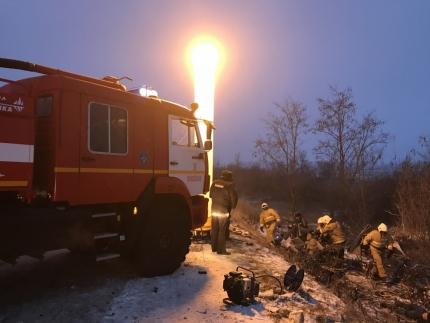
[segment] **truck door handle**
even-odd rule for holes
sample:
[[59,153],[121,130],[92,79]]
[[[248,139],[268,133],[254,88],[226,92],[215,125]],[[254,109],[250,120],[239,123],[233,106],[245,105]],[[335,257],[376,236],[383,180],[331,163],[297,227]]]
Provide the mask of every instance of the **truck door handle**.
[[197,154],[199,155],[193,156],[192,155],[192,159],[203,159],[204,158],[204,154],[202,153]]
[[171,160],[170,165],[178,165],[178,162],[174,161],[172,161]]
[[94,157],[88,156],[83,156],[81,159],[86,162],[95,161],[96,159]]

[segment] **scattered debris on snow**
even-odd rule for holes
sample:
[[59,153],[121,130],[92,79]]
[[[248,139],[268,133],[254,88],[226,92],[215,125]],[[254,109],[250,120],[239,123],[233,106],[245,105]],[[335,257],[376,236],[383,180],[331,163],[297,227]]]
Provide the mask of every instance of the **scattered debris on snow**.
[[[235,225],[227,246],[232,255],[219,255],[212,252],[209,244],[201,241],[194,241],[184,263],[173,275],[149,278],[138,277],[127,268],[123,274],[119,269],[116,278],[108,275],[108,269],[100,278],[98,269],[89,274],[86,269],[78,276],[64,282],[64,288],[54,292],[48,289],[44,292],[38,289],[34,294],[42,297],[23,297],[14,305],[3,306],[0,315],[0,322],[84,321],[111,322],[176,322],[180,321],[199,322],[368,322],[413,322],[415,316],[425,304],[411,303],[426,296],[430,289],[416,290],[403,284],[392,286],[377,284],[369,280],[360,272],[348,271],[328,286],[322,284],[306,271],[303,282],[296,292],[284,291],[281,295],[278,282],[270,277],[257,278],[260,284],[260,291],[254,302],[248,306],[229,304],[222,302],[228,295],[223,289],[224,275],[235,270],[239,266],[252,270],[256,276],[271,275],[282,281],[287,270],[293,264],[288,262],[282,247],[267,246],[264,242],[264,238],[249,230],[245,230]],[[97,283],[83,287],[83,281],[98,279]],[[49,276],[52,269],[48,269],[45,276]],[[7,265],[5,271],[12,270]],[[2,278],[8,277],[6,272]],[[25,291],[24,282],[21,287]]]

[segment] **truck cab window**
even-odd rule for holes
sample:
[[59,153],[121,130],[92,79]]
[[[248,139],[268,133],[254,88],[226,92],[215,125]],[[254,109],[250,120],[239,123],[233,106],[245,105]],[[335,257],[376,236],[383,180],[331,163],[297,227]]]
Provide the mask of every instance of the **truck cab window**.
[[51,96],[42,96],[37,98],[37,102],[36,106],[37,116],[40,117],[47,117],[51,115],[53,103],[53,97]]
[[127,153],[127,112],[123,109],[115,107],[110,107],[110,128],[111,148],[110,152],[113,153],[123,154]]
[[182,123],[178,119],[174,119],[171,124],[172,130],[172,136],[171,141],[172,139],[172,144],[177,145],[184,146],[188,146],[188,127]]
[[186,120],[178,119],[173,119],[171,125],[171,131],[172,135],[171,136],[172,144],[175,145],[193,147],[199,147],[199,142],[196,130],[196,124],[192,122]]
[[91,103],[89,110],[89,147],[91,151],[102,153],[123,154],[127,154],[127,140],[128,130],[127,111],[124,109],[103,104],[95,103]]
[[199,141],[196,129],[196,125],[192,125],[194,126],[190,127],[190,133],[191,145],[195,147],[200,147]]

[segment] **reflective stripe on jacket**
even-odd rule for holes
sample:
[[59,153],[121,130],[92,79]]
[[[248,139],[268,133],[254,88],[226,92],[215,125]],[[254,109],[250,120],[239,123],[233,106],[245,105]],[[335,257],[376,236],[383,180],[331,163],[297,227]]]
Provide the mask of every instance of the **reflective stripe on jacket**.
[[387,245],[389,241],[388,235],[382,235],[379,231],[375,229],[367,234],[364,238],[362,244],[366,246],[370,244],[370,246],[380,249],[387,247]]
[[210,188],[210,196],[212,200],[212,211],[220,213],[229,213],[236,207],[238,198],[236,190],[233,182],[230,182],[219,179],[214,180]]

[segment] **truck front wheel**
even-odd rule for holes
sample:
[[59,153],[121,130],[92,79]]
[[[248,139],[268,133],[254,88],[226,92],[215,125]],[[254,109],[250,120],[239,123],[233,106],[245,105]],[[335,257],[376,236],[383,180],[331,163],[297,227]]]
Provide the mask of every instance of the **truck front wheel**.
[[191,234],[191,224],[186,209],[180,204],[167,201],[161,201],[154,203],[149,213],[145,217],[142,223],[143,227],[135,251],[135,256],[136,264],[140,274],[147,277],[170,274],[175,271],[185,259],[185,257],[189,250]]

